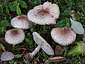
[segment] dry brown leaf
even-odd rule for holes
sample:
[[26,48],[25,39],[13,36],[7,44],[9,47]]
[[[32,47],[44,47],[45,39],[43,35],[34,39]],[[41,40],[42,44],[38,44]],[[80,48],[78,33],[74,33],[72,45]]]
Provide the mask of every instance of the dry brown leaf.
[[32,57],[31,59],[29,52],[27,52],[24,54],[24,58],[30,62],[32,61]]
[[60,45],[56,45],[55,50],[55,55],[62,55],[64,51],[62,47]]
[[4,45],[0,43],[1,47],[2,46],[2,50],[5,52],[6,51],[4,46],[3,46]]
[[49,62],[59,62],[67,60],[69,60],[64,57],[52,57],[54,58],[49,58],[45,63],[45,64]]

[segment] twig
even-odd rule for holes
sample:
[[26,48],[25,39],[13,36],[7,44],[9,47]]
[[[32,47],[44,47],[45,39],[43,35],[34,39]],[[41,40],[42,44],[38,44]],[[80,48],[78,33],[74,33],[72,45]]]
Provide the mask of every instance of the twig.
[[85,14],[84,10],[82,6],[80,6],[82,10],[84,13]]
[[9,5],[10,7],[14,2],[14,1]]
[[[5,5],[4,4],[4,3],[0,5],[1,6]],[[11,0],[9,0],[5,3],[7,3]]]
[[24,50],[21,55],[23,55],[27,49],[23,48],[19,48]]
[[3,46],[4,45],[0,43],[1,47],[2,46],[2,50],[5,52],[6,51],[4,46]]
[[60,4],[60,0],[58,0],[58,2],[62,8],[61,2]]

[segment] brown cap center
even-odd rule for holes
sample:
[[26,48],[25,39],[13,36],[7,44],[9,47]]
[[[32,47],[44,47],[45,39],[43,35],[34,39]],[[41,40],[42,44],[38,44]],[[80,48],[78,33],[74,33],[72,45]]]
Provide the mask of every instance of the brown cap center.
[[19,16],[18,19],[25,19],[25,17],[23,16]]
[[42,10],[44,9],[38,11],[39,16],[40,15],[45,15],[49,13],[49,11],[47,10]]
[[10,32],[14,35],[18,33],[18,31],[17,30],[13,30]]
[[70,29],[70,28],[65,27],[63,28],[62,29],[62,33],[66,34],[69,33]]

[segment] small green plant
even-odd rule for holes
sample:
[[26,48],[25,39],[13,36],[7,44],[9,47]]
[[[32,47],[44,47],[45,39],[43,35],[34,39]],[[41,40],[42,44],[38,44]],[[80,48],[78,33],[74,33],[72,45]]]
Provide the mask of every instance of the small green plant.
[[15,54],[15,58],[21,58],[22,55],[21,54],[17,54],[16,56]]
[[[12,11],[16,11],[18,15],[21,15],[21,11],[20,6],[20,4],[22,8],[27,8],[25,1],[19,0],[21,1],[14,1],[14,3],[15,4],[11,5],[10,10]],[[15,8],[15,9],[14,10],[14,8]]]
[[0,32],[0,34],[4,34],[6,31],[7,26],[9,26],[9,25],[6,21],[2,20],[1,21]]
[[[17,1],[10,2],[6,0],[4,2],[0,2],[0,6],[1,4],[0,8],[1,12],[0,11],[1,14],[5,13],[10,14],[10,11],[15,12],[15,10],[17,14],[20,15],[21,15],[21,8],[19,7],[26,8],[27,8],[27,6],[25,2],[26,1],[19,0],[15,0]],[[4,7],[5,9],[7,11],[4,11]]]

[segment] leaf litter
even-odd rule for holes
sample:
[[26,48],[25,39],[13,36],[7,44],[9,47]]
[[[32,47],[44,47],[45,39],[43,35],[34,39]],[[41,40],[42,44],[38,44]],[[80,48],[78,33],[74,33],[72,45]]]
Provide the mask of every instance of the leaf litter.
[[45,63],[55,62],[59,62],[67,60],[69,60],[64,57],[52,57],[54,58],[50,58],[44,63],[47,64]]

